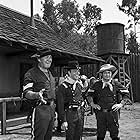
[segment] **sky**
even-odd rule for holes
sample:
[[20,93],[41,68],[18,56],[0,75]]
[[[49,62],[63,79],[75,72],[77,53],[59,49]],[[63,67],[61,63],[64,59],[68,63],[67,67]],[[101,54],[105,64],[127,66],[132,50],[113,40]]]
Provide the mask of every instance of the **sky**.
[[[128,19],[127,14],[126,16],[123,12],[119,11],[118,6],[117,8],[117,3],[121,4],[122,0],[76,0],[79,5],[80,9],[81,8],[88,2],[89,2],[94,5],[96,5],[102,9],[102,20],[100,21],[102,24],[107,23],[121,23],[125,25],[127,25]],[[0,0],[0,4],[1,4],[15,10],[20,12],[26,15],[30,16],[30,0]],[[34,14],[39,13],[40,16],[42,17],[43,14],[41,8],[42,10],[42,6],[41,1],[45,1],[43,0],[34,0]],[[55,4],[56,4],[62,1],[60,0],[53,0]],[[140,37],[140,33],[139,31],[139,35]],[[140,39],[140,38],[138,39],[139,41]],[[140,0],[138,0],[139,1],[140,3]]]
[[[127,24],[128,17],[125,14],[118,10],[117,5],[117,3],[121,4],[121,0],[76,0],[79,5],[80,9],[81,8],[88,2],[89,2],[94,5],[96,5],[102,9],[103,10],[102,14],[102,18],[101,23],[105,23],[116,22],[124,24]],[[20,12],[30,16],[30,0],[0,0],[0,4],[4,5],[8,7],[16,10]],[[45,1],[43,0],[34,0],[34,14],[39,13],[42,17],[42,10],[41,12],[42,6],[41,1]],[[62,1],[60,0],[54,0],[55,4],[56,4]]]

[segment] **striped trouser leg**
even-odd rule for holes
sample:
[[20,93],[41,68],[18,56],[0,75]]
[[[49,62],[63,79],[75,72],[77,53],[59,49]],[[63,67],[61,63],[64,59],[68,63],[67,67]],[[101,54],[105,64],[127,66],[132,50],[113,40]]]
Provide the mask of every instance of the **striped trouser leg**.
[[[51,110],[50,106],[44,105],[40,105],[42,106],[38,106],[33,110],[32,117],[32,127],[31,131],[32,135],[32,140],[45,140],[45,139],[48,140],[51,139],[52,134],[51,129],[52,131],[52,124],[51,126],[52,121],[52,117]],[[48,138],[46,139],[46,138],[48,135]]]

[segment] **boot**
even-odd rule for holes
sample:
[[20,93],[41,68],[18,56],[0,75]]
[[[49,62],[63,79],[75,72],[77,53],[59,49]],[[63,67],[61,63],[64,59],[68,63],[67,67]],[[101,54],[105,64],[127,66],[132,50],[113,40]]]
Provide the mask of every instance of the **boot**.
[[104,137],[98,137],[97,135],[97,140],[104,140]]

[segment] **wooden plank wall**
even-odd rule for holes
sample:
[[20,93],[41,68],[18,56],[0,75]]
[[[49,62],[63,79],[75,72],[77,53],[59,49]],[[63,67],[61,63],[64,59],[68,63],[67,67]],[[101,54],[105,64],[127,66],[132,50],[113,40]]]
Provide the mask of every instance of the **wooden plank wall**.
[[129,58],[129,63],[130,71],[130,75],[132,82],[132,88],[133,94],[134,102],[140,102],[140,54],[131,54]]
[[82,75],[86,75],[88,78],[93,77],[91,76],[97,77],[97,72],[99,69],[99,65],[97,64],[85,64],[87,65],[82,65],[81,68],[81,73]]

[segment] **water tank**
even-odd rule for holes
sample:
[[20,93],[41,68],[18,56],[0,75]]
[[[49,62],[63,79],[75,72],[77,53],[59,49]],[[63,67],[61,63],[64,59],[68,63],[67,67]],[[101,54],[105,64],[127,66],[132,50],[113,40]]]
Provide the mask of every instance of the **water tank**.
[[124,35],[124,25],[119,23],[108,23],[104,24],[98,25],[96,29],[97,29],[97,54],[100,55],[111,53],[123,53],[125,52]]

